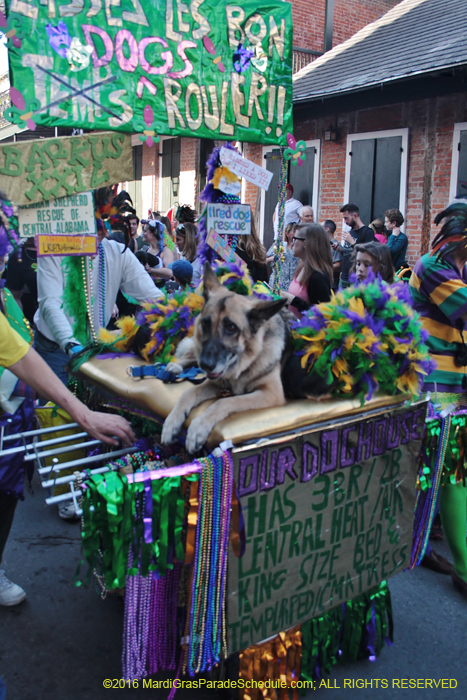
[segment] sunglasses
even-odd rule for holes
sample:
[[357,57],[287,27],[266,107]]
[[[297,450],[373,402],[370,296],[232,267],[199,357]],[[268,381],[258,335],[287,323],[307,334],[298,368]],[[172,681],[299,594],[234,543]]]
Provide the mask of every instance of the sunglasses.
[[296,237],[295,236],[291,238],[292,242],[299,241],[304,241],[305,239],[306,238]]

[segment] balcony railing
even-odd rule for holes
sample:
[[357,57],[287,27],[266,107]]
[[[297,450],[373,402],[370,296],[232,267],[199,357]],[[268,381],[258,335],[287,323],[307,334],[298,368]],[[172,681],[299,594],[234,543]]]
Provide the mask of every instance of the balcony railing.
[[297,72],[302,68],[314,61],[317,58],[323,54],[318,51],[296,47],[293,47],[293,75]]

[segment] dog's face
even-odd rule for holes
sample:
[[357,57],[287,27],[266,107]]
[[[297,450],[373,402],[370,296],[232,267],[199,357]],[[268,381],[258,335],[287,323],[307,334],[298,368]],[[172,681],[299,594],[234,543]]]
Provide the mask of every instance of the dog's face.
[[207,262],[204,269],[204,293],[205,301],[203,309],[196,322],[194,339],[200,368],[205,371],[209,379],[213,380],[234,378],[241,372],[260,354],[266,323],[270,319],[284,307],[285,299],[263,301],[233,293],[221,285]]

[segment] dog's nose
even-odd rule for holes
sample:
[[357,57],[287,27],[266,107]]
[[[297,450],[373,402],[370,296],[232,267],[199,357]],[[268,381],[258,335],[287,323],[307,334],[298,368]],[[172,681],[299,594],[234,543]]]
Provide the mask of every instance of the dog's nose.
[[213,340],[206,344],[202,349],[199,358],[199,365],[202,370],[206,372],[212,372],[216,367],[219,361],[222,349],[219,343]]
[[211,372],[215,369],[217,362],[217,361],[211,354],[210,356],[206,356],[200,357],[199,365],[202,370],[206,372]]

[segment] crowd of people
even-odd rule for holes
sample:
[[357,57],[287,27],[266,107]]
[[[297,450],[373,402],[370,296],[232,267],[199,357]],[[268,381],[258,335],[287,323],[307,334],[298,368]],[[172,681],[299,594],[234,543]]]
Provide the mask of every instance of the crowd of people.
[[[63,385],[68,382],[67,365],[71,356],[97,337],[100,328],[111,328],[117,316],[134,313],[139,303],[162,298],[165,291],[197,286],[203,273],[198,255],[197,213],[190,205],[179,206],[170,218],[155,211],[141,221],[128,195],[121,191],[112,202],[114,214],[97,216],[97,256],[79,259],[79,263],[64,265],[59,257],[37,257],[33,239],[27,239],[20,248],[11,253],[3,277],[9,293],[25,314],[20,342],[1,326],[0,364],[42,394],[65,406],[72,417],[90,433],[111,442],[116,435],[128,442],[132,435],[128,425],[122,420],[111,425],[99,414],[89,415],[87,409],[70,397]],[[235,252],[246,264],[254,282],[267,282],[277,290],[275,275],[279,274],[278,285],[291,313],[298,317],[314,304],[329,301],[333,291],[360,283],[372,272],[390,285],[394,282],[396,272],[405,267],[408,239],[402,229],[405,220],[398,209],[388,209],[384,217],[365,224],[355,203],[347,203],[340,208],[343,229],[340,242],[336,236],[337,224],[330,219],[315,223],[312,208],[297,201],[293,196],[293,186],[287,185],[283,242],[277,238],[267,252],[260,241],[253,220],[250,234],[237,236]],[[465,371],[467,356],[463,327],[467,314],[467,279],[465,270],[467,234],[467,204],[459,204],[443,213],[435,220],[443,225],[435,244],[438,256],[425,256],[415,266],[410,283],[415,308],[419,311],[429,334],[428,344],[434,356],[441,355],[437,390],[446,392],[446,402],[456,395],[460,407],[467,387]],[[467,595],[467,547],[459,539],[457,525],[452,525],[454,511],[465,526],[467,489],[457,484],[444,490],[440,508],[455,567],[429,549],[424,562],[441,573],[451,573],[457,586]],[[15,604],[24,598],[24,591],[0,574],[0,604]],[[0,520],[0,558],[11,524],[15,505],[0,494],[3,514]],[[77,518],[73,503],[66,501],[59,506],[59,516],[70,521]],[[2,292],[0,321],[6,318],[13,327],[13,314],[5,309],[6,290]],[[271,224],[278,237],[278,212],[276,208]],[[26,342],[33,329],[34,351]],[[430,292],[436,277],[437,299]],[[460,363],[459,346],[465,355]],[[272,266],[278,255],[280,266]],[[426,387],[430,388],[433,383],[428,377]],[[0,195],[0,202],[7,202],[5,195]],[[451,255],[443,255],[444,246]],[[0,255],[2,265],[7,256]]]
[[[385,211],[384,220],[376,219],[366,226],[361,219],[358,205],[353,203],[344,204],[340,209],[342,216],[342,230],[341,243],[336,238],[337,224],[329,218],[319,224],[314,222],[313,210],[311,206],[301,204],[294,196],[293,185],[287,184],[284,217],[284,236],[279,285],[291,311],[296,314],[317,303],[329,301],[332,292],[350,286],[355,274],[358,281],[367,276],[367,269],[384,269],[383,279],[393,282],[396,272],[407,267],[406,257],[409,239],[401,230],[405,217],[395,208]],[[278,252],[277,237],[278,206],[273,215],[275,242],[267,252],[267,262],[271,263]],[[275,272],[268,281],[272,287],[275,282]]]

